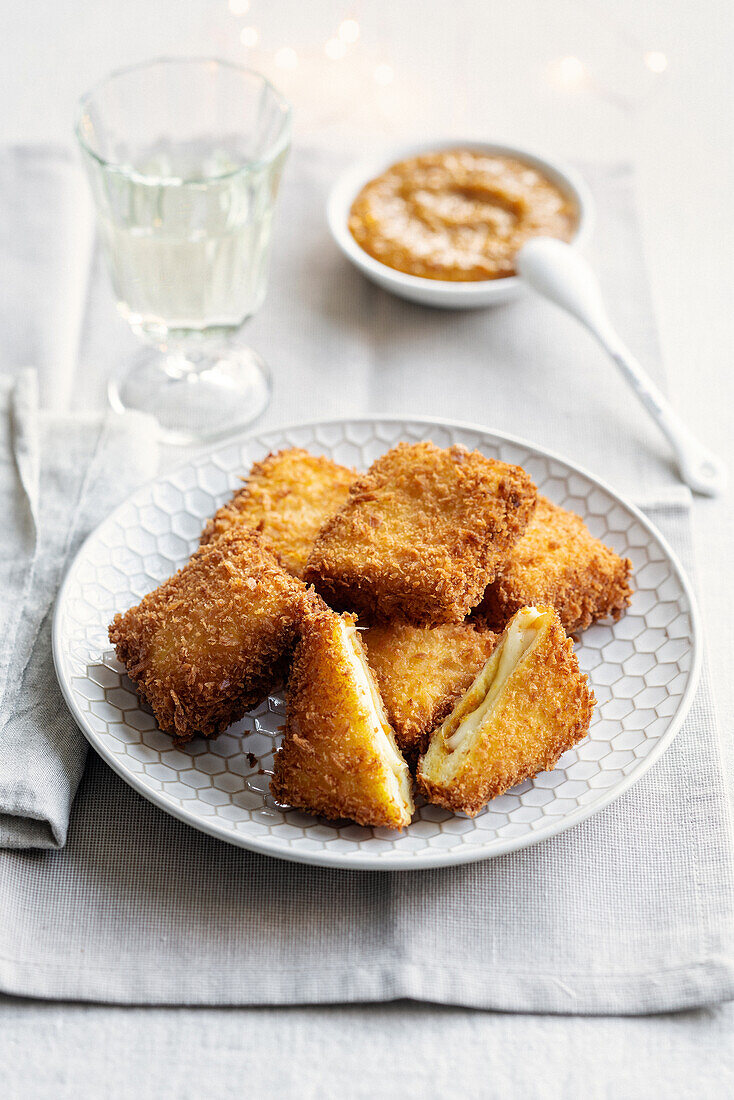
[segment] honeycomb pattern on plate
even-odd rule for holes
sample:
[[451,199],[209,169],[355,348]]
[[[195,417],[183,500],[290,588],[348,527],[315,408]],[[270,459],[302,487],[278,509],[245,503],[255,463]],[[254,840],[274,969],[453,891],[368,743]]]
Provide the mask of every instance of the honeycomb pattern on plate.
[[[406,868],[458,863],[503,853],[560,831],[607,803],[638,779],[675,733],[691,699],[697,666],[694,611],[687,585],[659,537],[627,505],[581,472],[530,446],[481,430],[433,422],[377,419],[331,422],[276,431],[227,443],[138,491],[97,529],[75,560],[58,601],[53,646],[62,689],[82,730],[102,757],[139,792],[190,824],[230,842],[274,855],[313,863],[351,867]],[[630,611],[616,624],[596,625],[583,634],[577,649],[582,669],[590,676],[598,702],[589,738],[563,756],[555,770],[527,781],[495,800],[473,821],[430,805],[419,805],[413,824],[402,834],[351,825],[338,825],[278,806],[268,792],[269,775],[286,710],[278,692],[217,740],[175,748],[140,702],[109,645],[106,628],[115,611],[126,609],[180,566],[195,547],[204,522],[237,485],[254,460],[279,447],[301,446],[362,469],[395,442],[429,439],[442,446],[459,443],[526,468],[546,496],[581,515],[593,533],[633,560],[635,591]]]

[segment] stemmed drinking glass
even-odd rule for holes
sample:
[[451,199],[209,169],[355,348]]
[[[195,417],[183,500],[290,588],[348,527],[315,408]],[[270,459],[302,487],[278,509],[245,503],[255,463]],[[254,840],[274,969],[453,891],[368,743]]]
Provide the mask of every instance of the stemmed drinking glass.
[[270,376],[256,352],[232,339],[263,302],[265,296],[274,206],[289,145],[291,112],[288,103],[262,75],[234,64],[213,59],[162,59],[118,71],[87,93],[80,101],[76,129],[95,202],[99,227],[119,310],[146,345],[132,365],[110,382],[110,400],[116,409],[138,409],[155,415],[167,440],[181,443],[222,436],[260,415],[270,399]]

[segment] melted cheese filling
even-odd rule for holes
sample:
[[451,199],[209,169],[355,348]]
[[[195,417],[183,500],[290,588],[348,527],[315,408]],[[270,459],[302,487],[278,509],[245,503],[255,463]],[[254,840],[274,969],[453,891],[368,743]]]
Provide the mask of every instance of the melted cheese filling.
[[494,664],[494,674],[484,686],[486,693],[477,707],[462,720],[456,729],[444,742],[447,750],[453,752],[468,745],[469,741],[481,726],[508,678],[527,652],[535,640],[544,615],[535,608],[529,607],[518,612],[510,625],[500,648],[490,659]]
[[391,729],[385,720],[384,706],[364,657],[359,647],[358,639],[354,627],[350,627],[342,621],[341,626],[346,654],[355,684],[368,710],[375,746],[387,769],[387,784],[390,797],[403,806],[408,806],[409,795],[406,789],[407,779],[407,765],[397,749]]

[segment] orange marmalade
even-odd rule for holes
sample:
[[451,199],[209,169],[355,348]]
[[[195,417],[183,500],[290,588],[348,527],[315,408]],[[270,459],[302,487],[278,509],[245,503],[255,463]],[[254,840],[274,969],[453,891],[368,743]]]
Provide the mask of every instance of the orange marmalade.
[[355,240],[372,257],[395,270],[425,278],[453,281],[474,281],[501,278],[515,274],[514,255],[530,237],[542,235],[568,240],[574,235],[579,215],[575,203],[537,169],[513,157],[457,149],[421,155],[397,163],[364,186],[352,205],[348,225]]

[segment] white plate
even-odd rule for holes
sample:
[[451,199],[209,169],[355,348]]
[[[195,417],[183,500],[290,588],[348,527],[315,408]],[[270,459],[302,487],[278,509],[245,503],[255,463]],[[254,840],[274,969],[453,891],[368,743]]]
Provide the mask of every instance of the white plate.
[[[641,513],[592,476],[557,457],[520,440],[459,423],[379,417],[308,424],[254,435],[224,444],[140,489],[105,520],[84,544],[69,571],[57,600],[53,636],[57,675],[69,707],[96,752],[138,792],[175,817],[215,837],[269,855],[312,864],[357,869],[413,869],[459,864],[516,850],[569,828],[615,799],[640,778],[671,741],[688,711],[698,678],[700,658],[696,609],[690,587],[672,551]],[[635,593],[629,611],[615,624],[596,625],[584,632],[577,650],[582,669],[589,674],[598,702],[588,739],[562,757],[554,771],[540,775],[496,799],[473,821],[428,804],[420,807],[405,833],[332,823],[276,807],[268,792],[269,772],[284,717],[283,697],[277,694],[214,741],[175,748],[140,702],[107,641],[107,626],[116,611],[128,608],[185,562],[195,547],[204,521],[227,498],[254,461],[281,447],[301,446],[363,469],[396,442],[427,439],[443,447],[457,443],[526,468],[546,496],[581,515],[593,533],[633,560]]]
[[402,272],[383,264],[360,247],[349,230],[348,221],[352,204],[364,185],[397,162],[421,154],[455,148],[466,148],[491,155],[509,156],[525,162],[539,171],[571,198],[578,210],[578,222],[571,242],[580,248],[589,237],[594,221],[594,208],[591,193],[581,176],[571,167],[527,149],[493,142],[452,140],[397,146],[351,164],[338,178],[331,189],[327,202],[327,221],[334,240],[344,255],[370,280],[400,297],[429,306],[453,309],[479,308],[499,304],[517,296],[524,285],[518,276],[463,282],[431,279]]

